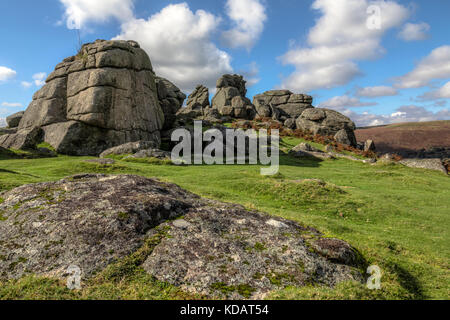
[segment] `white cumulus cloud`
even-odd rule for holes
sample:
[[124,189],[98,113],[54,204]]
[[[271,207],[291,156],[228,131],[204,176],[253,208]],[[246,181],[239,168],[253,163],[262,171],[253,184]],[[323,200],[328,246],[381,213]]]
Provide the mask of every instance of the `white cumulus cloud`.
[[340,109],[343,108],[357,107],[372,106],[377,105],[377,103],[371,102],[364,102],[357,98],[348,96],[349,95],[344,95],[342,96],[337,96],[330,99],[319,104],[319,107],[324,108]]
[[446,99],[450,99],[450,82],[448,82],[445,84],[440,88],[436,90],[432,90],[419,97],[420,100],[427,100]]
[[445,109],[435,112],[430,111],[423,107],[412,105],[407,106],[402,106],[396,109],[393,113],[381,115],[366,112],[359,114],[349,109],[337,110],[341,112],[352,119],[358,127],[373,126],[406,122],[423,122],[441,120],[450,120],[450,109]]
[[[317,89],[332,88],[346,84],[362,73],[357,65],[357,61],[374,59],[384,54],[385,50],[381,45],[382,36],[391,28],[401,25],[410,14],[407,8],[393,1],[343,0],[315,0],[312,6],[313,10],[318,10],[322,15],[308,34],[308,46],[293,48],[280,58],[281,62],[286,65],[294,65],[297,69],[283,81],[282,86],[292,90],[305,92]],[[380,9],[381,14],[379,18],[380,23],[379,28],[368,28],[368,21],[369,17],[367,9],[373,4]]]
[[0,117],[0,127],[6,127],[7,123],[6,122],[6,118],[2,117]]
[[412,24],[414,23],[406,23],[403,27],[399,34],[400,38],[406,41],[416,41],[425,40],[429,37],[428,32],[429,32],[431,28],[430,27],[427,23],[421,22],[423,23]]
[[1,106],[6,107],[22,107],[24,106],[20,103],[16,103],[4,102],[1,105]]
[[403,76],[396,79],[396,87],[404,89],[407,88],[420,88],[429,85],[432,80],[450,78],[450,45],[445,45],[435,49],[426,57],[421,60],[412,71]]
[[187,3],[180,4],[169,5],[147,19],[134,19],[122,24],[122,33],[113,39],[137,40],[146,51],[150,57],[156,73],[171,80],[184,91],[188,92],[193,90],[197,84],[202,84],[213,89],[217,79],[223,74],[232,72],[233,70],[230,64],[231,58],[226,52],[219,50],[211,40],[212,35],[216,32],[221,18],[203,10],[191,11]]
[[398,91],[394,88],[387,86],[373,86],[375,87],[371,87],[359,88],[356,93],[356,96],[361,97],[372,98],[376,97],[395,96],[398,94]]
[[37,73],[32,76],[33,80],[34,80],[34,84],[37,86],[41,86],[45,85],[45,80],[47,76],[48,75],[44,72],[40,72],[42,73]]
[[68,28],[71,29],[82,29],[86,27],[88,23],[92,22],[97,23],[103,23],[112,18],[116,19],[122,22],[130,20],[133,18],[133,0],[59,0],[65,7],[64,19]]
[[32,82],[24,81],[22,81],[21,84],[24,88],[30,88],[33,84]]
[[264,24],[267,20],[266,9],[260,0],[228,0],[226,4],[226,12],[228,16],[234,23],[234,28],[223,33],[222,38],[224,42],[228,47],[235,48],[242,47],[250,50],[255,44],[264,30]]
[[0,82],[4,82],[9,80],[15,77],[17,73],[17,72],[9,68],[2,66],[0,66]]

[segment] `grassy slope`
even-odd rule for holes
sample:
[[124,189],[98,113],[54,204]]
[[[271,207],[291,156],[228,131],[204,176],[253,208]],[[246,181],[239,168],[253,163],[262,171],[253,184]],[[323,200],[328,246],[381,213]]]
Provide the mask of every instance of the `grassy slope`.
[[[116,165],[107,168],[82,162],[84,158],[60,157],[51,159],[13,160],[0,160],[0,192],[23,184],[60,179],[65,176],[84,172],[129,173],[158,178],[169,181],[200,195],[228,202],[240,203],[249,208],[263,211],[315,227],[327,235],[347,240],[362,253],[369,263],[378,265],[383,269],[382,291],[370,291],[361,285],[344,284],[335,289],[315,288],[288,288],[271,296],[276,299],[298,299],[302,298],[325,299],[339,298],[368,299],[444,299],[450,297],[450,254],[449,250],[450,202],[449,198],[450,180],[441,173],[392,165],[378,165],[374,166],[343,160],[319,162],[308,160],[298,160],[282,155],[280,174],[275,177],[264,177],[259,174],[260,166],[196,166],[182,167],[118,161]],[[154,281],[134,265],[119,279],[102,274],[91,282],[80,292],[68,292],[60,282],[31,278],[0,284],[0,298],[52,298],[175,299],[187,297],[175,289]],[[295,180],[312,178],[321,179],[330,184],[324,188],[312,183],[299,183]],[[293,146],[300,141],[294,139],[285,140],[285,146]]]

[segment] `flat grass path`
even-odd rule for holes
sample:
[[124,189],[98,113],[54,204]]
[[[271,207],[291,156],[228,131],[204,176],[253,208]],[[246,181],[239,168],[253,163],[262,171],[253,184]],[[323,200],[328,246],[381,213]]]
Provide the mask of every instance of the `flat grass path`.
[[[371,291],[361,285],[343,284],[334,289],[317,287],[289,288],[273,294],[270,298],[277,299],[448,299],[450,295],[450,179],[442,173],[419,169],[412,169],[397,165],[370,165],[344,160],[323,161],[299,160],[283,155],[279,175],[272,177],[260,176],[260,166],[187,166],[183,167],[135,162],[117,161],[115,165],[105,166],[82,162],[89,158],[61,156],[57,158],[25,160],[0,160],[0,192],[25,184],[57,180],[69,175],[90,172],[124,174],[136,174],[175,183],[186,189],[203,196],[227,202],[240,203],[249,209],[262,211],[296,221],[316,228],[328,236],[346,240],[359,250],[369,263],[377,265],[382,269],[381,290]],[[6,290],[18,290],[19,283],[9,283],[0,290],[0,298],[15,296]],[[301,181],[305,179],[322,179],[326,185],[313,181]],[[106,292],[96,294],[94,298],[110,297]],[[142,296],[129,294],[119,298],[138,298]],[[36,297],[32,294],[25,297]]]

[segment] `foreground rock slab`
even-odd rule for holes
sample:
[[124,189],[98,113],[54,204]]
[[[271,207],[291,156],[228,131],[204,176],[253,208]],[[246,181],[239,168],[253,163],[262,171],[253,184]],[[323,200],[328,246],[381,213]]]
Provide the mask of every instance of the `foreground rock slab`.
[[80,267],[85,278],[102,269],[114,260],[129,255],[140,247],[149,230],[159,225],[163,220],[175,218],[185,213],[195,202],[197,197],[176,186],[141,177],[133,176],[78,175],[56,182],[42,183],[23,186],[0,195],[3,200],[0,207],[0,258],[0,278],[19,278],[28,273],[63,278],[69,266],[76,265]]
[[208,297],[241,298],[261,299],[269,292],[289,286],[300,286],[310,284],[333,286],[342,281],[353,280],[362,281],[362,275],[357,267],[360,260],[355,250],[342,240],[325,238],[317,231],[294,222],[246,210],[242,206],[203,199],[176,186],[143,177],[126,175],[85,175],[70,177],[57,182],[45,183],[23,186],[0,195],[3,200],[0,206],[0,278],[21,278],[28,273],[64,279],[69,266],[74,265],[81,267],[83,279],[87,279],[111,263],[132,253],[142,246],[145,240],[159,234],[164,230],[163,235],[143,264],[143,268],[157,279],[180,287],[189,292],[202,294]]

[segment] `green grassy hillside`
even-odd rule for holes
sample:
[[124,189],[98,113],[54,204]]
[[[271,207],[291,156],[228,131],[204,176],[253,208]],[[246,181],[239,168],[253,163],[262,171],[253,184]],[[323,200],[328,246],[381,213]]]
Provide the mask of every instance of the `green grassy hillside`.
[[[48,159],[0,159],[0,192],[25,184],[60,179],[71,174],[91,172],[144,175],[175,183],[186,189],[203,196],[227,202],[239,203],[253,210],[258,210],[297,221],[316,228],[328,236],[346,240],[360,251],[368,263],[380,266],[383,272],[382,289],[377,291],[367,290],[365,286],[346,283],[332,289],[316,287],[290,288],[274,293],[270,298],[277,299],[447,299],[450,295],[450,227],[450,179],[442,173],[418,169],[407,168],[400,165],[370,165],[347,160],[317,161],[296,159],[282,155],[280,173],[274,177],[264,177],[260,175],[260,166],[174,166],[161,163],[129,162],[118,160],[115,165],[103,166],[82,161],[89,158],[60,156]],[[69,292],[60,281],[32,277],[0,284],[0,299],[72,298],[79,299],[109,298],[114,299],[177,299],[188,297],[175,288],[152,280],[137,267],[136,256],[113,266],[88,283],[82,291]],[[292,146],[301,141],[292,138],[283,142],[285,147]],[[324,180],[325,184],[310,179],[317,179]]]

